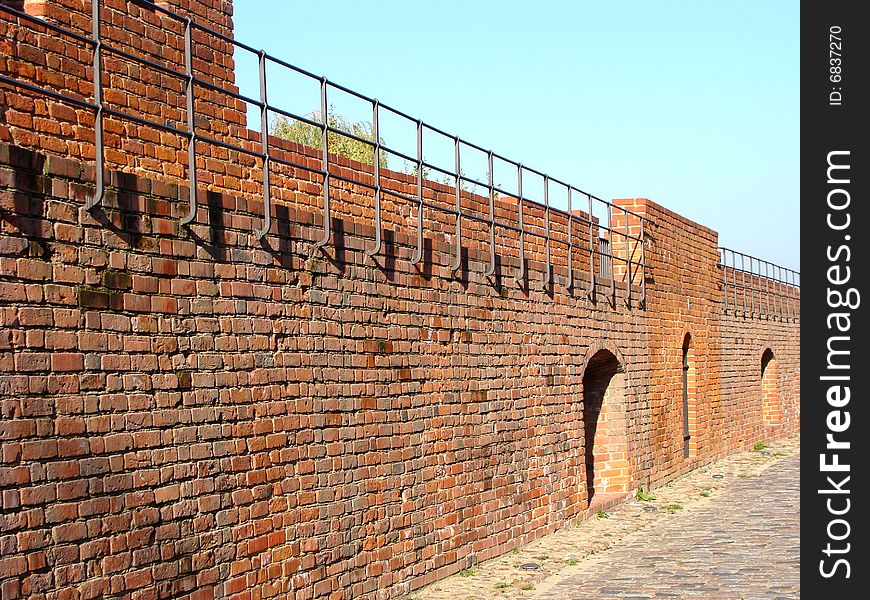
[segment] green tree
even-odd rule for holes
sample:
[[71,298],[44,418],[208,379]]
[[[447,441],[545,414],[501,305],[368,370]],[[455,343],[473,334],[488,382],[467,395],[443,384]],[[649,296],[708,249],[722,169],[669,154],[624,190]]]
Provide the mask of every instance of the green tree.
[[[318,149],[322,149],[322,131],[319,127],[300,121],[280,116],[273,121],[271,134],[282,139],[295,142]],[[338,155],[370,165],[374,163],[374,146],[330,130],[328,134],[328,149],[330,153]],[[374,136],[371,123],[366,121],[356,122],[351,122],[342,116],[334,113],[331,106],[327,116],[328,126],[332,129],[343,131],[365,140],[374,141]],[[313,121],[322,122],[319,110],[308,114],[307,118]],[[382,168],[387,167],[387,154],[382,149],[379,159],[379,163]],[[383,137],[379,143],[384,144]]]

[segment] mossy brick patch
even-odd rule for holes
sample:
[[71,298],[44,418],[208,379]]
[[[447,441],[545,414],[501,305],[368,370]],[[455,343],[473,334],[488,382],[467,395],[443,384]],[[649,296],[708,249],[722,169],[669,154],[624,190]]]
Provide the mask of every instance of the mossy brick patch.
[[109,309],[119,310],[123,308],[123,294],[120,292],[101,287],[85,286],[81,286],[77,288],[77,301],[79,306],[83,308],[102,309]]
[[112,269],[107,269],[103,274],[103,283],[105,287],[117,290],[127,290],[132,289],[132,274],[123,271]]
[[107,290],[103,289],[87,287],[82,286],[77,289],[77,299],[79,306],[86,308],[108,308],[109,304],[109,294]]

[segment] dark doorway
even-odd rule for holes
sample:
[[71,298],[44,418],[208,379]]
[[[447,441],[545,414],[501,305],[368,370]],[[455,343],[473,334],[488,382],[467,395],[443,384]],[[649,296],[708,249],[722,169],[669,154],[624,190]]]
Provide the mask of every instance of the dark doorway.
[[773,426],[781,424],[782,419],[779,395],[778,392],[778,375],[777,362],[771,348],[766,348],[762,355],[761,362],[762,404],[762,415],[764,426]]
[[614,354],[606,350],[599,350],[590,360],[583,376],[583,415],[585,430],[585,454],[587,506],[591,507],[594,501],[601,501],[627,492],[629,479],[627,439],[625,421],[625,384],[623,368]]
[[690,354],[691,336],[687,333],[684,339],[682,351],[682,381],[683,427],[683,455],[686,459],[691,456],[691,431],[692,429],[690,421],[690,390],[692,383],[690,375],[691,364],[690,363]]

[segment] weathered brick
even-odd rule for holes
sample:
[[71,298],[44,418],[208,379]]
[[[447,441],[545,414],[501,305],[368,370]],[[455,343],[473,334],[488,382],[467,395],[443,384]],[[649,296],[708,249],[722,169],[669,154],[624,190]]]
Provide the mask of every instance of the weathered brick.
[[68,353],[53,353],[51,356],[51,369],[54,371],[79,371],[83,368],[84,362],[84,356],[80,353]]
[[80,306],[90,308],[108,308],[109,297],[108,292],[104,290],[89,288],[78,288],[78,302]]

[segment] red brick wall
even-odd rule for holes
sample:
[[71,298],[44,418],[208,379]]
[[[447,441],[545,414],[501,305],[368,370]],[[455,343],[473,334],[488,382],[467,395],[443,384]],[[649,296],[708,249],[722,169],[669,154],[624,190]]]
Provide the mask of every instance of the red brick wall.
[[[595,455],[614,458],[608,466],[626,470],[627,488],[660,483],[734,449],[798,430],[798,331],[794,322],[725,313],[715,233],[643,198],[617,202],[646,217],[646,306],[639,306],[640,278],[634,277],[633,303],[626,307],[624,280],[612,305],[605,296],[609,283],[601,280],[594,303],[587,298],[588,232],[574,227],[576,291],[565,290],[567,222],[563,213],[551,212],[554,287],[542,290],[544,249],[542,240],[526,235],[527,281],[517,282],[519,239],[510,229],[497,230],[498,274],[486,279],[488,227],[463,220],[464,268],[449,272],[455,246],[452,216],[427,209],[424,264],[413,268],[415,206],[391,195],[383,198],[384,251],[373,261],[363,255],[373,238],[372,194],[358,186],[335,186],[332,241],[323,252],[312,250],[322,228],[321,178],[301,169],[274,169],[275,223],[263,244],[251,232],[263,220],[259,165],[232,153],[203,149],[201,207],[189,232],[177,224],[187,204],[184,144],[141,127],[118,130],[103,207],[89,214],[82,206],[93,189],[93,130],[87,115],[3,85],[0,168],[0,585],[7,595],[93,598],[111,594],[134,597],[393,597],[557,529],[588,510],[583,380],[589,360],[603,349],[615,356],[624,393],[606,406],[620,423],[595,440]],[[0,18],[3,73],[45,84],[54,39]],[[682,450],[682,345],[691,333],[694,392],[693,456],[685,460]],[[764,426],[761,355],[768,347],[776,358],[781,424]],[[87,53],[65,63],[53,86],[88,90],[78,66],[89,62]],[[228,137],[257,149],[259,134],[244,131],[232,108],[221,126]],[[317,168],[319,152],[272,139],[278,154]],[[229,4],[191,3],[197,17],[217,8],[209,23],[231,28]],[[87,4],[74,2],[65,12],[51,2],[52,19],[86,25]],[[455,191],[446,185],[426,182],[426,199],[449,208]],[[387,171],[383,186],[414,196],[414,177]],[[126,29],[158,17],[136,8],[116,25],[119,40]],[[333,156],[342,173],[365,179],[372,167]],[[176,90],[148,107],[160,115],[184,105]],[[463,211],[485,216],[488,199],[463,192]],[[498,198],[496,219],[516,222],[516,199]],[[526,203],[526,227],[542,232],[543,210]]]
[[[728,448],[750,446],[759,439],[772,439],[799,428],[800,386],[799,330],[796,323],[787,321],[741,318],[728,315],[722,318],[721,386],[723,402],[717,418],[723,421],[730,420],[733,424],[722,432],[727,437],[723,442]],[[772,351],[775,363],[773,372],[776,396],[779,404],[780,424],[764,421],[764,402],[766,397],[762,377],[762,356],[767,348]]]
[[[725,451],[720,442],[721,428],[731,424],[713,422],[713,413],[720,400],[719,379],[719,321],[721,317],[721,279],[718,269],[717,233],[646,199],[625,199],[616,202],[640,213],[648,219],[645,235],[647,241],[646,260],[652,267],[647,275],[647,314],[650,320],[650,337],[648,351],[649,368],[655,375],[650,384],[647,437],[651,455],[650,484],[663,481],[709,460],[711,455]],[[690,407],[694,411],[693,446],[696,450],[688,459],[683,456],[683,410],[682,353],[686,333],[691,336],[691,364],[694,377]]]

